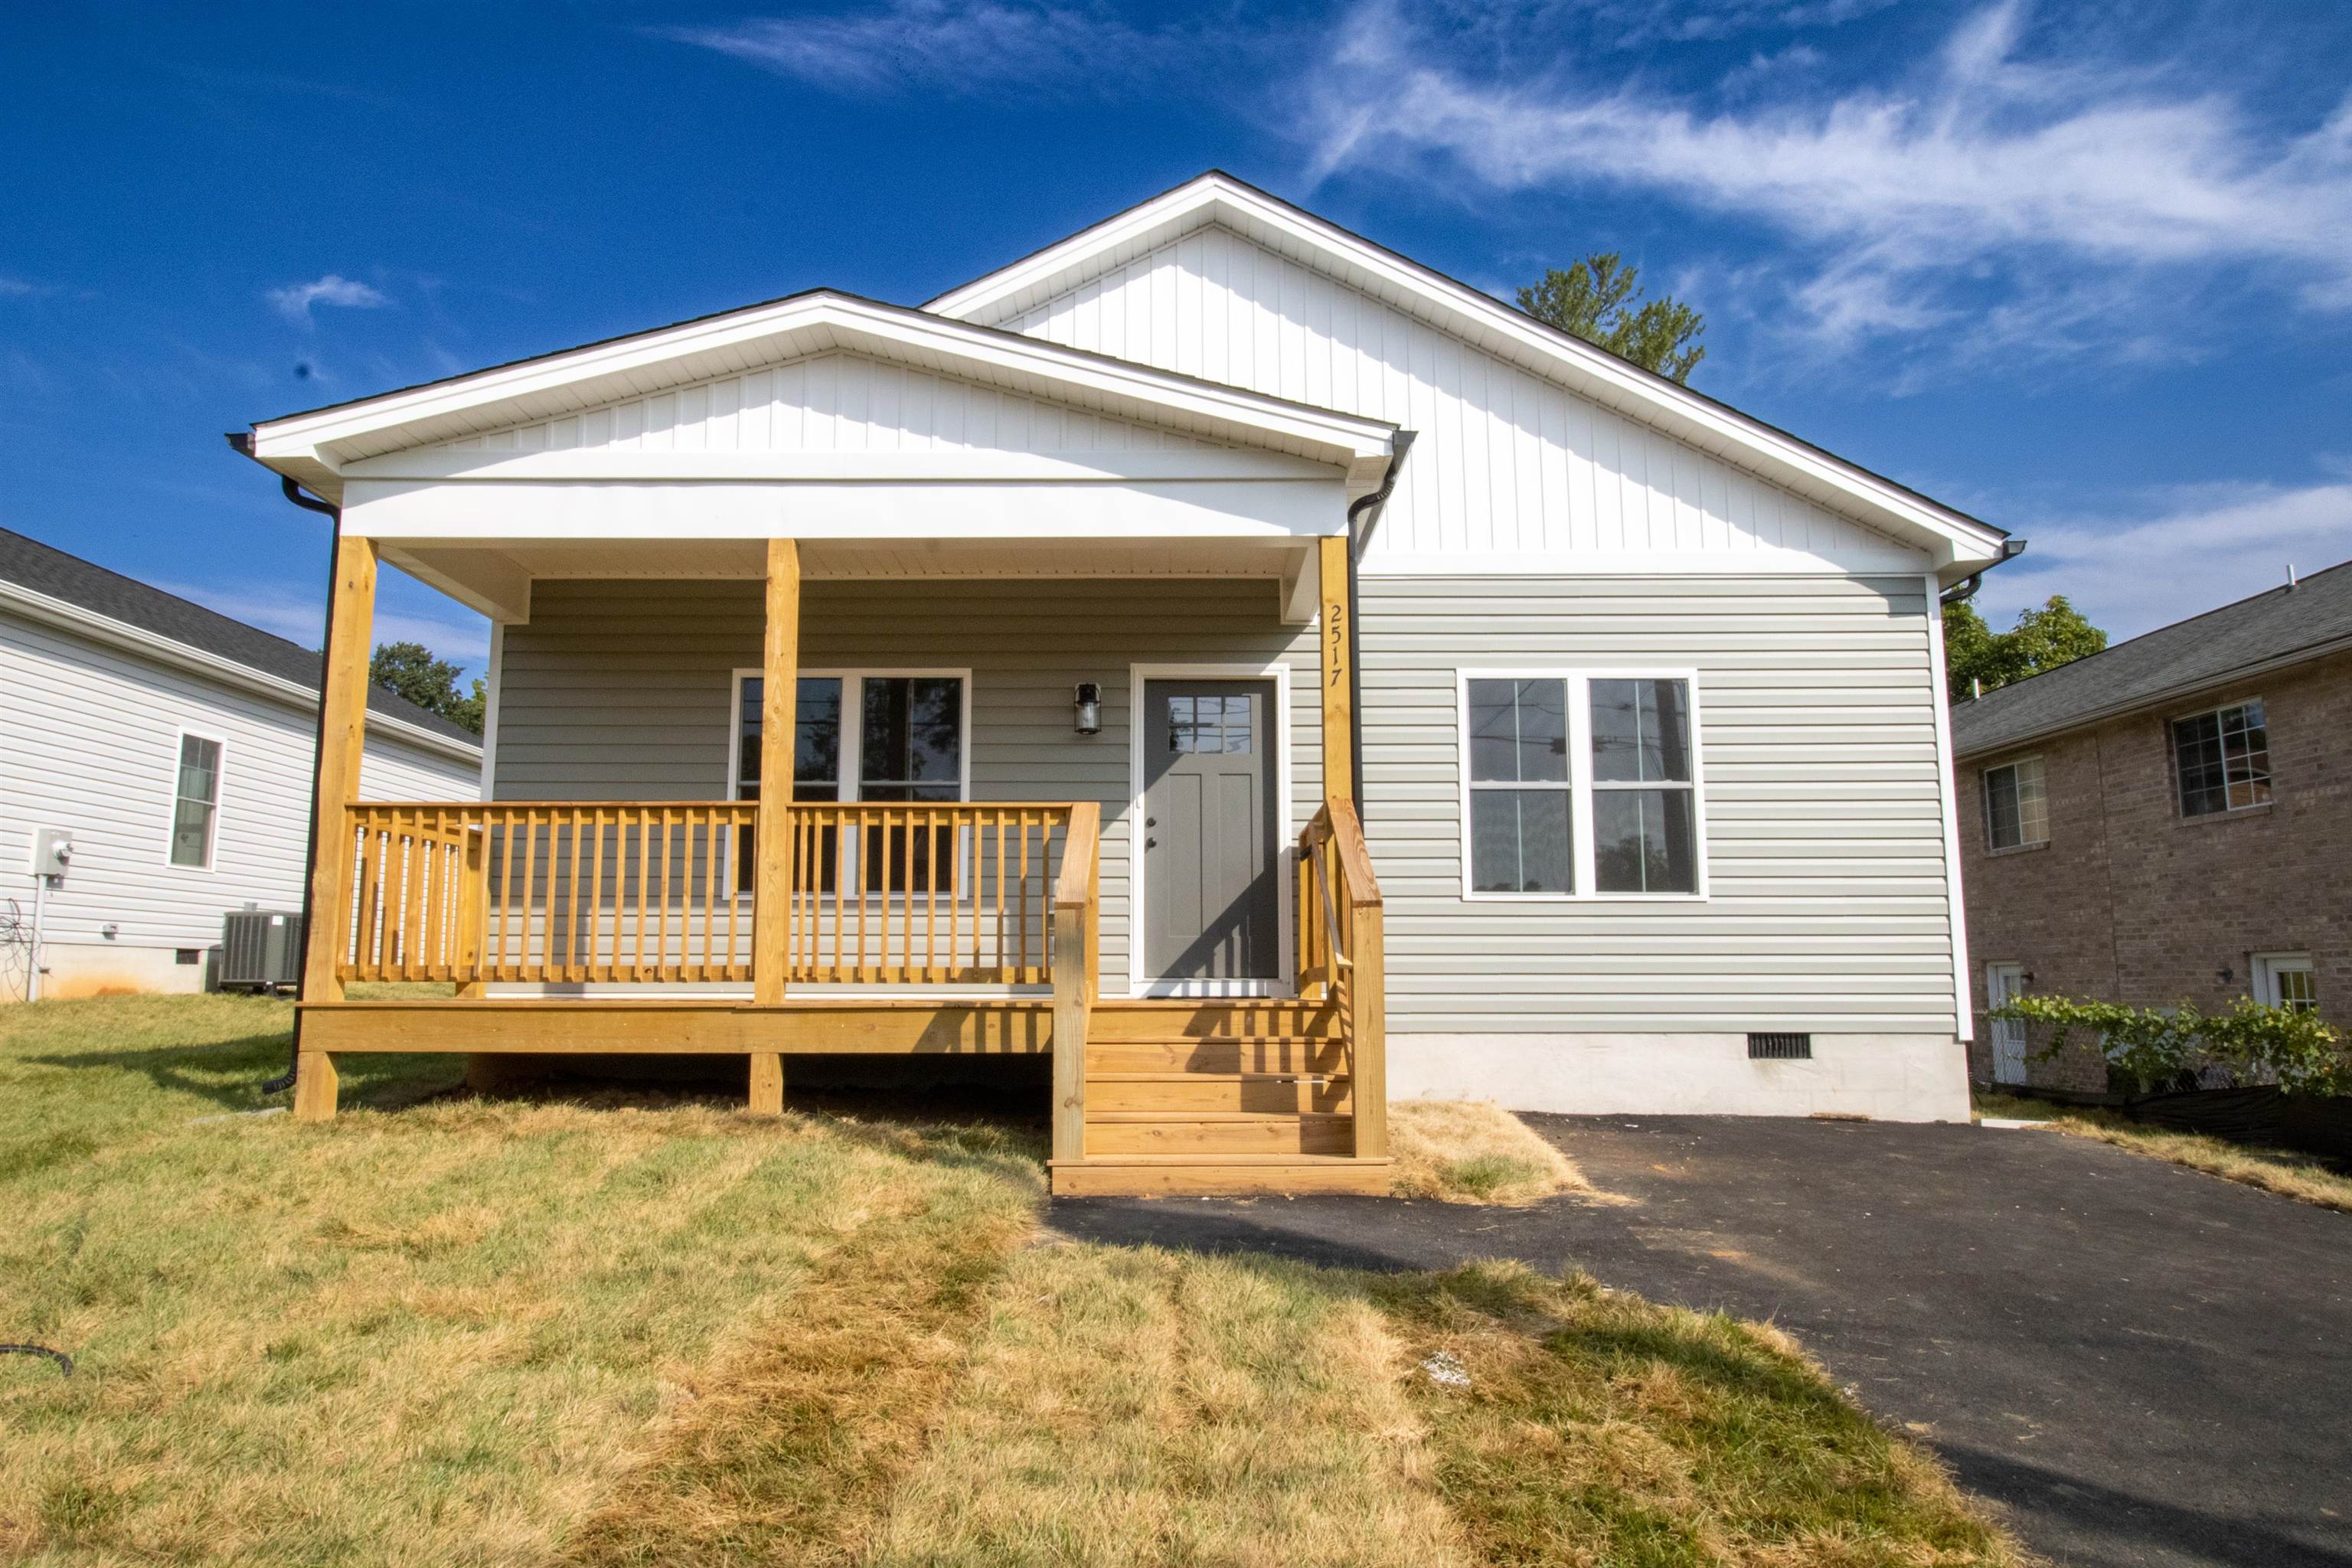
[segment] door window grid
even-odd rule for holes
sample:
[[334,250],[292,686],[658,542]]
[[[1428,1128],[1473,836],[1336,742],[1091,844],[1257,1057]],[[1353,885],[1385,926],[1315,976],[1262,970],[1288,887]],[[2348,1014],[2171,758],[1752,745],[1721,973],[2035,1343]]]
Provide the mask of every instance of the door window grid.
[[1249,754],[1252,751],[1252,699],[1246,695],[1176,695],[1168,698],[1170,752],[1181,754]]
[[2273,795],[2263,701],[2255,700],[2174,721],[2170,727],[2179,805],[2184,817],[2245,809],[2270,803]]
[[[1472,898],[1705,897],[1705,873],[1695,678],[1684,672],[1572,671],[1463,671],[1460,676],[1464,897]],[[1583,769],[1570,765],[1575,755],[1589,759]]]
[[175,785],[173,818],[169,857],[171,865],[192,868],[209,868],[212,864],[219,786],[221,742],[195,735],[184,735],[181,739]]
[[2048,842],[2047,807],[2041,759],[2030,757],[2004,766],[1986,770],[1983,776],[1988,843],[1995,850]]

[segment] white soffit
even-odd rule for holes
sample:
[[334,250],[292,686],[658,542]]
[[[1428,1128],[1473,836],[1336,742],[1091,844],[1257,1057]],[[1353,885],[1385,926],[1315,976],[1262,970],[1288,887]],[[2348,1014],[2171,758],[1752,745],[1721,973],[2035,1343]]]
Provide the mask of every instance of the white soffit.
[[1392,425],[1172,374],[827,290],[820,291],[255,425],[252,449],[257,460],[338,502],[347,469],[373,458],[772,365],[838,352],[908,365],[1094,412],[1182,431],[1221,445],[1288,454],[1343,470],[1351,494],[1370,489],[1385,471],[1395,431]]
[[1219,172],[1212,172],[932,300],[923,309],[949,318],[991,325],[1009,321],[1096,275],[1124,265],[1206,225],[1219,224],[1277,255],[1325,274],[1447,332],[1475,348],[1889,533],[1904,542],[1924,545],[1945,563],[1971,569],[1999,560],[2005,533],[1703,395],[1542,324],[1494,299]]

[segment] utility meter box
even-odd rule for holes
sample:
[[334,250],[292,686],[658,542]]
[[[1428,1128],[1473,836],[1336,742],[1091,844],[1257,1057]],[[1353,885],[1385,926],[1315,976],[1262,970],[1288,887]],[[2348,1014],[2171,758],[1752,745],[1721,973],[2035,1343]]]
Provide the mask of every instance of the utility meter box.
[[30,873],[36,876],[60,878],[68,873],[73,853],[73,842],[70,829],[37,828],[32,837]]

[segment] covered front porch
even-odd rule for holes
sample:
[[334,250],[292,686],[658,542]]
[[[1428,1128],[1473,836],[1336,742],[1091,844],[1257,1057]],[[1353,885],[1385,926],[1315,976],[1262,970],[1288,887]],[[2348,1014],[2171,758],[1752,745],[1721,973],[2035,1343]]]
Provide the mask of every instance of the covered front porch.
[[[541,576],[500,609],[499,680],[482,801],[386,802],[352,799],[376,568],[387,560],[477,599],[509,564],[554,559],[522,541],[430,547],[352,535],[341,542],[297,1105],[305,1119],[332,1116],[339,1052],[742,1055],[752,1111],[782,1110],[793,1055],[1051,1055],[1056,1191],[1362,1189],[1384,1181],[1380,899],[1355,813],[1350,644],[1318,628],[1349,624],[1345,538],[1307,539],[1285,549],[1196,546],[1140,569],[1133,550],[1058,542],[1043,573],[1034,546],[1006,544],[988,577],[892,570],[865,551],[791,538],[681,549],[672,541],[563,547],[576,576]],[[449,997],[353,1001],[347,985],[446,983]],[[1223,790],[1227,822],[1180,828],[1169,808]]]

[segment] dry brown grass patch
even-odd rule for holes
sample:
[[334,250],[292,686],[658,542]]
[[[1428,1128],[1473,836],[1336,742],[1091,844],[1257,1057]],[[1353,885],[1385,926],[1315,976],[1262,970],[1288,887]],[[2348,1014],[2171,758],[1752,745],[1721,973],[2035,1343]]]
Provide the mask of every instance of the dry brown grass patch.
[[2005,1095],[1979,1095],[1975,1102],[1976,1115],[2049,1122],[2051,1131],[2097,1141],[2319,1206],[2352,1214],[2352,1177],[2295,1152],[2235,1143],[2210,1136],[2148,1126],[2099,1108],[2069,1106]]
[[1391,1102],[1389,1116],[1391,1149],[1394,1161],[1393,1192],[1402,1196],[1465,1204],[1523,1206],[1566,1192],[1601,1197],[1564,1154],[1508,1111],[1488,1102],[1409,1100]]

